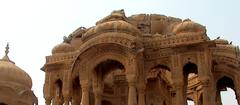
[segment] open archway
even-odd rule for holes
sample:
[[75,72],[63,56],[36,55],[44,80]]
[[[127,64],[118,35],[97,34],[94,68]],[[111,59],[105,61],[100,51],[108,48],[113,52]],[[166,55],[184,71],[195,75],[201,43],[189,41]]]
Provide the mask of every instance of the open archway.
[[[125,69],[124,65],[120,62],[116,60],[110,59],[108,59],[101,62],[94,67],[94,76],[96,76],[92,78],[95,78],[93,82],[94,82],[94,90],[96,90],[94,94],[95,94],[95,103],[100,103],[100,101],[102,105],[112,105],[112,103],[110,104],[104,101],[101,101],[102,98],[107,98],[104,96],[108,96],[107,100],[113,100],[110,98],[124,96],[124,95],[127,97],[128,86],[126,77],[125,73]],[[127,104],[127,100],[126,100],[122,103]],[[100,90],[102,91],[99,91]]]
[[185,103],[189,105],[194,105],[195,101],[194,103],[194,100],[187,98],[188,94],[188,90],[191,90],[191,85],[194,85],[190,83],[192,82],[190,81],[195,81],[195,79],[198,79],[198,68],[196,64],[190,62],[186,64],[183,66],[183,84],[184,88],[183,89],[184,93],[183,95],[185,96],[183,96],[185,100]]
[[171,77],[171,73],[170,68],[164,65],[157,65],[155,66],[149,70],[148,69],[147,76],[146,93],[146,104],[149,105],[168,105],[171,94],[169,88],[171,83],[172,83]]
[[217,81],[217,94],[216,92],[217,96],[217,100],[218,104],[223,105],[229,105],[227,104],[232,103],[232,105],[237,105],[237,102],[235,92],[235,88],[233,80],[230,78],[225,76],[221,78]]

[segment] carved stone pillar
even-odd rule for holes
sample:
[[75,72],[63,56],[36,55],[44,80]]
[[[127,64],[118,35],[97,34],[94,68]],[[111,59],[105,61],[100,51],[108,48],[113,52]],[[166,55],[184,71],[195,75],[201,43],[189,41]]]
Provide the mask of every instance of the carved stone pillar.
[[174,105],[187,105],[185,103],[183,86],[179,83],[175,83],[174,82],[173,87],[171,90],[171,94],[172,100],[171,104]]
[[69,84],[65,82],[64,81],[65,86],[64,84],[63,88],[62,92],[63,90],[62,94],[63,92],[63,97],[64,105],[69,105],[70,99],[70,92],[68,91],[70,91],[68,86]]
[[64,97],[64,105],[69,105],[70,99],[69,97]]
[[198,102],[199,104],[198,91],[196,90],[194,90],[193,95],[194,100],[193,98],[194,102],[194,105],[199,105]]
[[185,97],[186,97],[184,89],[184,87],[185,89],[184,84],[183,67],[181,58],[182,60],[182,58],[180,54],[176,53],[174,54],[173,54],[171,58],[172,60],[171,71],[172,73],[173,87],[171,91],[172,99],[172,105],[186,105],[186,101]]
[[132,82],[129,82],[129,90],[128,101],[128,105],[137,105],[137,100],[136,97],[137,99],[136,94],[136,83]]
[[[72,101],[71,101],[72,102],[72,105],[80,105],[80,100],[79,97],[82,97],[77,94],[76,94],[76,92],[74,91],[75,93],[74,92],[72,97]],[[80,88],[79,88],[80,89]],[[81,91],[81,90],[80,91]]]
[[236,89],[236,97],[238,104],[239,105],[240,105],[240,89]]
[[72,99],[72,105],[78,105],[80,104],[76,102],[78,102],[76,99]]
[[175,86],[175,94],[176,92],[175,97],[175,102],[176,100],[175,104],[181,105],[185,105],[186,104],[184,96],[185,96],[183,82],[178,82],[180,83],[176,83]]
[[51,83],[51,77],[50,79],[51,76],[49,72],[46,72],[45,75],[45,81],[43,91],[45,100],[45,104],[47,105],[51,105],[53,96],[53,94],[52,94],[54,89],[53,88],[52,86],[54,85],[50,85]]
[[53,101],[53,105],[62,105],[63,104],[62,101],[63,103],[62,98],[62,92],[60,91],[62,91],[60,87],[57,85],[56,84],[56,88],[54,97]]
[[202,81],[201,80],[203,91],[203,105],[211,105],[211,98],[209,97],[211,94],[209,90],[209,80],[207,79]]
[[45,104],[47,105],[51,105],[51,99],[45,99]]
[[53,104],[54,105],[61,105],[61,99],[58,97],[54,97]]
[[130,75],[132,74],[128,75],[127,76],[129,88],[128,99],[128,105],[137,105],[137,101],[136,86],[136,80],[135,75]]
[[95,101],[95,105],[101,105],[102,99],[102,91],[103,91],[101,86],[97,86],[99,87],[94,87],[94,93]]
[[81,81],[80,84],[81,82],[82,94],[81,105],[89,105],[89,86],[88,81]]
[[54,97],[52,105],[57,105],[57,101],[56,97]]
[[93,95],[95,95],[95,105],[101,105],[102,100],[101,93],[97,92]]
[[220,94],[220,93],[219,89],[217,92],[216,99],[216,105],[222,105]]
[[139,86],[138,89],[138,105],[145,105],[146,104],[145,99],[145,90],[146,86],[143,86],[146,84]]
[[200,52],[199,51],[198,58],[198,75],[202,85],[202,95],[203,103],[201,104],[206,105],[215,105],[216,99],[216,94],[215,89],[216,85],[215,87],[213,80],[213,75],[211,71],[212,71],[213,64],[212,63],[212,53],[210,49],[206,45],[204,49],[204,50]]
[[235,93],[237,102],[238,102],[238,105],[240,105],[240,78],[237,77],[237,78],[233,80],[234,82]]
[[102,99],[103,85],[104,84],[102,78],[103,80],[103,74],[101,70],[97,71],[93,71],[92,79],[93,81],[93,86],[94,100],[94,104],[97,105],[101,105],[102,103]]

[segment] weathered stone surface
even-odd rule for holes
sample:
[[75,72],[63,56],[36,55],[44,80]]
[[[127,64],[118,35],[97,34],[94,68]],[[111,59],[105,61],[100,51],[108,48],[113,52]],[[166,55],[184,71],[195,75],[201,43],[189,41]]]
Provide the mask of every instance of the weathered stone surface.
[[186,105],[186,100],[193,100],[196,105],[220,105],[219,92],[229,87],[235,90],[239,102],[240,96],[239,92],[240,84],[239,80],[240,72],[240,52],[238,47],[233,45],[226,40],[219,38],[212,40],[207,36],[205,26],[192,21],[190,19],[182,20],[178,18],[155,14],[140,14],[126,17],[123,10],[112,11],[114,12],[97,22],[95,26],[88,28],[81,27],[68,36],[63,43],[56,46],[53,50],[53,54],[47,57],[46,63],[43,68],[46,74],[44,89],[44,96],[47,105],[51,103],[54,105],[67,105],[70,103],[73,105],[99,105]]

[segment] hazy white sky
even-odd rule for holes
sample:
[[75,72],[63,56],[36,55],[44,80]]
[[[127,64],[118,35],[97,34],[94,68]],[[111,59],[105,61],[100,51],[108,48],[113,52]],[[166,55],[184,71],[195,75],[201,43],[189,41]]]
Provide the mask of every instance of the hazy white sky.
[[[44,79],[44,73],[39,69],[44,65],[46,56],[51,54],[51,49],[57,44],[62,42],[62,37],[68,35],[77,28],[81,26],[89,27],[94,25],[96,21],[101,19],[105,16],[109,15],[112,10],[124,9],[127,16],[142,13],[154,13],[167,15],[184,19],[189,18],[194,21],[206,26],[209,37],[213,39],[219,36],[234,42],[232,43],[240,46],[240,32],[239,28],[240,20],[240,1],[238,0],[166,0],[168,1],[160,0],[0,0],[0,55],[4,56],[4,48],[7,42],[10,42],[10,57],[17,65],[23,69],[32,77],[33,83],[33,89],[39,100],[39,105],[44,105],[42,90]],[[228,99],[224,105],[238,105],[236,104],[230,104]],[[232,96],[224,95],[228,98],[236,99]]]

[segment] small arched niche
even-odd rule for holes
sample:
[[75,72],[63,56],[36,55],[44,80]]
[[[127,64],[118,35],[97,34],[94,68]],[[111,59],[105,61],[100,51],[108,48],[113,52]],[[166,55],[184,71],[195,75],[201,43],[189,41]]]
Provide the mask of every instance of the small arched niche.
[[186,64],[185,64],[183,68],[183,73],[186,75],[190,74],[188,73],[193,73],[198,74],[198,68],[196,64],[190,62]]
[[62,89],[63,85],[62,80],[58,79],[55,83],[55,91],[56,89],[55,95],[59,97],[62,95]]
[[54,97],[53,101],[54,103],[63,104],[63,94],[62,93],[63,83],[61,79],[60,79],[56,80],[56,81],[54,85]]

